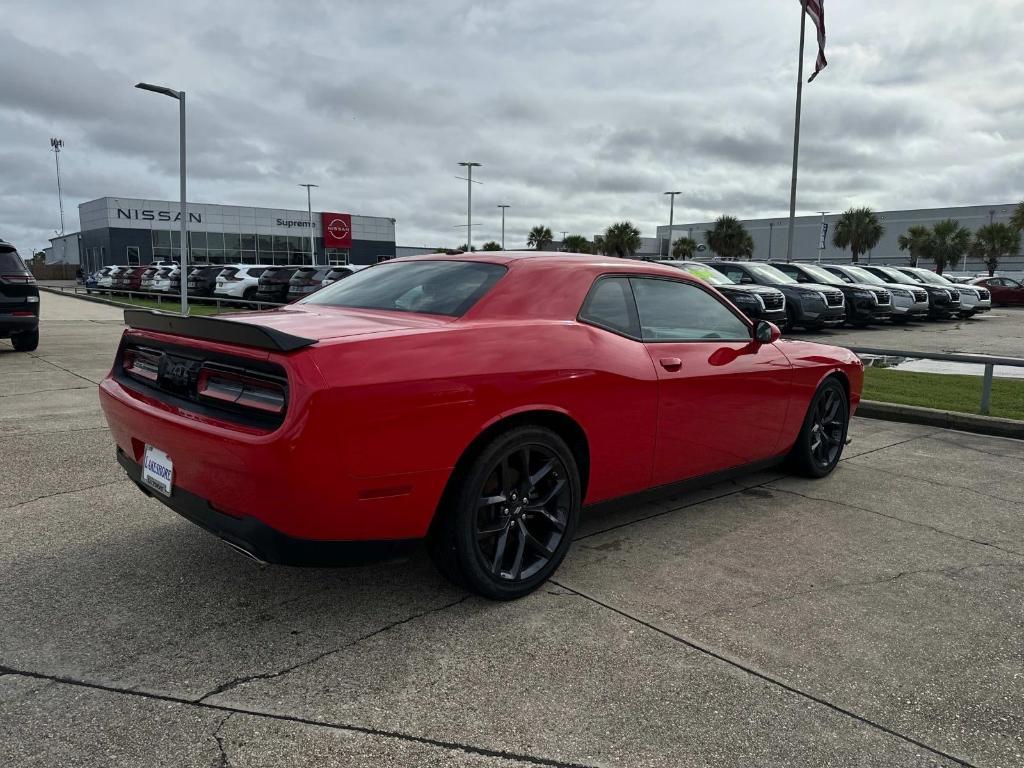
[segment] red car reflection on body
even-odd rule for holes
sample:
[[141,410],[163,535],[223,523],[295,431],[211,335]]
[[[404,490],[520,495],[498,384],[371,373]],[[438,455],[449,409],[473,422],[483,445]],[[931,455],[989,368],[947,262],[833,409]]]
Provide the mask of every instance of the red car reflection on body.
[[377,264],[281,310],[209,318],[131,311],[113,368],[100,387],[101,403],[116,443],[119,462],[143,491],[257,559],[282,563],[352,563],[424,538],[442,572],[481,594],[502,600],[526,594],[548,578],[566,554],[582,507],[679,483],[707,482],[788,459],[799,472],[820,478],[836,467],[861,390],[863,366],[849,350],[799,341],[781,341],[770,322],[752,323],[714,288],[677,269],[632,260],[559,254],[499,252],[415,257]]

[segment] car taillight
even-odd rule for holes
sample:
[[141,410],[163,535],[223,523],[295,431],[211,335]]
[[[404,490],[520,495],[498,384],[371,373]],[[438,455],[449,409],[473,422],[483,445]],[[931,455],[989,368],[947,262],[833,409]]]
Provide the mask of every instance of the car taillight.
[[160,354],[139,348],[125,348],[122,357],[122,367],[126,373],[138,379],[148,383],[156,383],[159,375]]
[[27,284],[35,283],[35,279],[33,275],[17,274],[0,274],[0,280]]
[[246,374],[205,367],[200,371],[197,383],[197,393],[200,398],[257,410],[268,413],[283,413],[286,401],[286,390],[283,384],[273,380],[261,378]]
[[237,282],[242,280],[242,278],[235,276],[226,276],[228,277],[219,278],[226,282]]

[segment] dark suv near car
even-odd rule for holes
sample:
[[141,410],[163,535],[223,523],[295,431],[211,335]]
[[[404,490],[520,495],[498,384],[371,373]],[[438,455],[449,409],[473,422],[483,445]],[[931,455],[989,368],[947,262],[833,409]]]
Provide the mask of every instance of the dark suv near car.
[[863,327],[871,323],[877,323],[892,319],[892,294],[884,287],[864,283],[846,282],[824,268],[815,264],[791,262],[772,262],[773,266],[796,280],[800,284],[812,283],[833,286],[844,294],[846,309],[846,322],[857,327]]
[[764,320],[774,323],[781,328],[785,326],[787,321],[785,295],[776,288],[759,285],[740,285],[709,264],[693,261],[664,260],[656,262],[680,269],[710,284],[726,297],[751,320]]
[[289,282],[293,275],[303,267],[294,265],[286,266],[269,267],[260,275],[256,294],[252,297],[253,301],[271,302],[285,304],[288,300]]
[[35,279],[22,260],[14,246],[4,241],[0,241],[0,338],[10,338],[15,350],[22,351],[33,351],[38,347],[39,335],[38,329],[40,305],[38,288]]
[[[928,317],[932,319],[945,319],[957,315],[961,310],[960,294],[958,290],[953,287],[947,288],[926,283],[920,283],[921,287],[928,293]],[[879,277],[887,283],[906,283],[910,277],[898,269],[886,266],[864,265],[864,269]]]
[[187,283],[187,290],[189,295],[199,297],[205,297],[212,296],[216,286],[216,280],[225,267],[222,265],[206,265],[189,272]]
[[788,329],[799,326],[809,330],[818,330],[825,327],[841,326],[845,319],[845,301],[843,292],[833,285],[810,284],[799,284],[795,279],[764,262],[722,262],[712,262],[713,267],[740,285],[765,285],[778,289],[784,294]]
[[295,271],[289,281],[287,296],[289,302],[302,298],[320,289],[323,285],[323,281],[332,270],[331,266],[324,266],[314,267],[310,266],[301,268]]

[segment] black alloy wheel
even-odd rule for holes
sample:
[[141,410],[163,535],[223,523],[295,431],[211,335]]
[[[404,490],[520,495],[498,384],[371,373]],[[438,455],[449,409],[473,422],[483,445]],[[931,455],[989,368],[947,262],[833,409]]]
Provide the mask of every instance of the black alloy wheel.
[[557,434],[541,427],[520,427],[500,436],[483,449],[464,476],[454,509],[438,511],[441,516],[430,536],[431,551],[440,570],[454,580],[488,598],[506,600],[524,596],[544,582],[558,566],[568,550],[578,517],[581,493],[577,467],[570,450]]
[[37,349],[39,341],[39,333],[38,328],[33,330],[20,332],[11,336],[11,341],[13,346],[16,351],[30,352]]
[[801,474],[818,478],[826,476],[834,469],[840,458],[846,441],[849,419],[849,409],[845,389],[837,379],[829,378],[822,383],[811,402],[800,434],[793,449],[792,457],[797,469]]

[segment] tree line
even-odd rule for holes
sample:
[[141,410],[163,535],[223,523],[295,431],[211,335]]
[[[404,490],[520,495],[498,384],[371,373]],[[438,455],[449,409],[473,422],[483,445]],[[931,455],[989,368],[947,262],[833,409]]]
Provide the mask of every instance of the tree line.
[[[966,255],[983,260],[991,276],[995,272],[1001,259],[1019,253],[1024,225],[1024,200],[1016,206],[1009,223],[989,223],[972,232],[954,219],[944,219],[929,227],[921,225],[911,226],[897,240],[899,250],[908,252],[913,267],[923,260],[933,262],[938,273],[954,265]],[[832,244],[844,250],[850,249],[853,262],[876,247],[886,231],[877,214],[868,207],[847,209],[837,220],[832,237]],[[589,253],[632,258],[641,246],[640,230],[628,220],[610,226],[592,241],[579,234],[568,235],[561,241],[559,250],[572,253]],[[705,243],[717,255],[726,259],[749,259],[753,257],[754,243],[751,235],[736,216],[722,215],[704,235]],[[543,224],[530,229],[527,244],[530,249],[549,250],[556,244],[552,230]],[[680,237],[672,243],[671,258],[684,260],[693,258],[698,249],[698,242],[690,237]],[[482,245],[482,250],[501,250],[501,245],[493,240]]]

